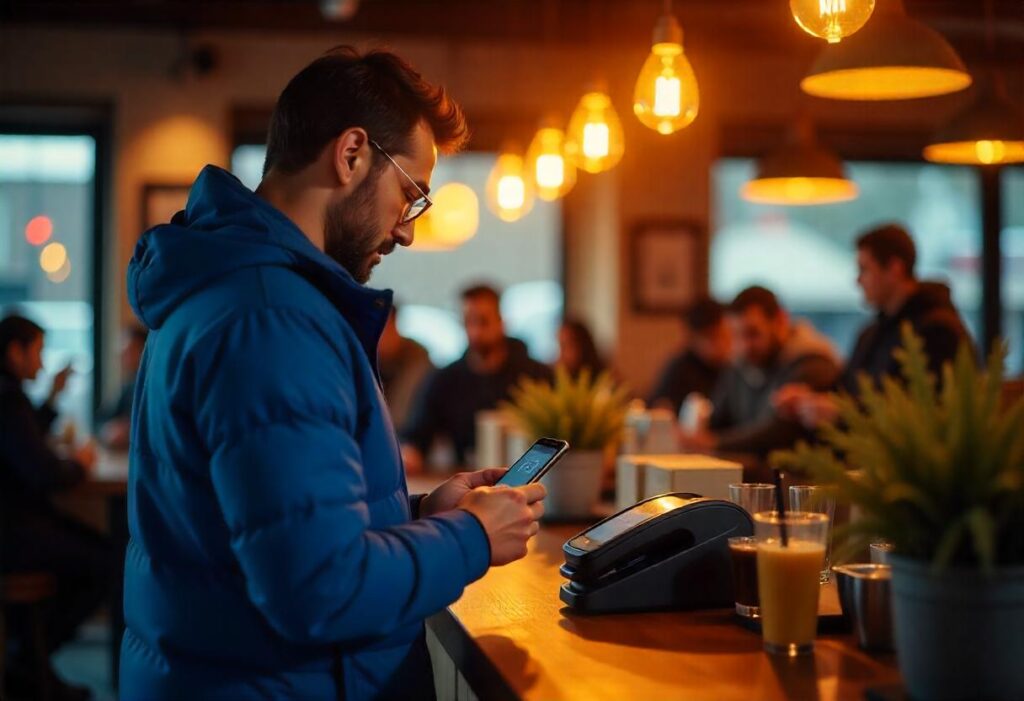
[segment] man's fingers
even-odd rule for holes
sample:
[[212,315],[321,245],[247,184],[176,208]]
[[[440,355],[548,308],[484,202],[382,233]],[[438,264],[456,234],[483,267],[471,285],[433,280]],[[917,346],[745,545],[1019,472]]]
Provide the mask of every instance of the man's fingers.
[[518,487],[526,498],[527,503],[531,504],[543,499],[546,495],[546,488],[541,483],[537,482]]
[[496,482],[507,472],[507,468],[489,468],[468,473],[469,477],[469,483],[472,488],[483,486],[492,486]]

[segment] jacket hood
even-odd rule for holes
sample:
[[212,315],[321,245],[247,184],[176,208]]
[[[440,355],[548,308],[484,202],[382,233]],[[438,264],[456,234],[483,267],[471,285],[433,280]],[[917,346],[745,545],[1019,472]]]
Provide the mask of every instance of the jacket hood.
[[392,293],[363,287],[340,265],[314,246],[292,221],[262,198],[246,188],[237,178],[220,168],[208,165],[202,171],[191,188],[186,209],[175,214],[171,222],[146,231],[138,242],[128,267],[127,288],[129,302],[137,317],[150,329],[159,329],[167,318],[185,299],[224,276],[247,266],[280,266],[292,268],[312,281],[349,317],[359,334],[359,321],[375,327],[381,314],[390,306]]
[[955,310],[951,295],[950,288],[945,284],[937,282],[921,282],[913,294],[909,297],[900,311],[899,316],[917,317],[941,309]]

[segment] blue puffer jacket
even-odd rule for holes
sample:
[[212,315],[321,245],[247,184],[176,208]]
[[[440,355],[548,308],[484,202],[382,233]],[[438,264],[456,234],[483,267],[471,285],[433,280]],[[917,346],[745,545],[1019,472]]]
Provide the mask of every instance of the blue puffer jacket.
[[486,536],[477,519],[462,510],[413,521],[399,450],[377,381],[376,348],[390,305],[390,293],[367,289],[312,245],[293,223],[223,170],[207,166],[194,184],[186,211],[142,236],[129,267],[128,292],[132,308],[151,330],[139,375],[134,403],[129,486],[129,541],[125,580],[125,631],[121,661],[121,694],[125,700],[367,699],[433,696],[429,659],[423,639],[423,619],[457,599],[466,585],[484,574],[490,557]]

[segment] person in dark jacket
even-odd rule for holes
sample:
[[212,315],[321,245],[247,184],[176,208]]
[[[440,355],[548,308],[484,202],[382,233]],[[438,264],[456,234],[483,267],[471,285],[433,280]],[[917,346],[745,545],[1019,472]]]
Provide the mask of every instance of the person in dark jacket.
[[427,349],[413,339],[404,337],[399,332],[397,326],[397,309],[393,306],[379,344],[379,363],[382,388],[388,408],[395,426],[400,427],[404,425],[411,410],[413,401],[424,381],[435,369],[430,359]]
[[[859,376],[865,375],[876,383],[887,377],[898,377],[900,372],[895,352],[902,344],[902,325],[907,322],[922,339],[932,374],[941,379],[942,367],[953,360],[961,343],[971,339],[952,301],[949,288],[944,284],[920,281],[915,277],[916,248],[908,232],[897,224],[887,224],[868,231],[857,240],[858,283],[866,301],[877,313],[876,318],[861,331],[837,385],[838,389],[856,396],[859,392]],[[815,392],[802,384],[782,388],[774,401],[781,412],[812,428],[836,418],[837,407],[829,394]]]
[[742,290],[729,306],[727,315],[737,346],[738,359],[723,375],[712,397],[713,410],[710,419],[710,432],[682,436],[684,449],[744,453],[764,457],[773,450],[792,446],[805,433],[799,423],[779,414],[772,403],[773,395],[786,384],[799,383],[821,390],[827,389],[835,382],[839,372],[838,358],[830,342],[805,322],[793,322],[772,291],[756,286]]
[[469,454],[475,447],[475,417],[478,412],[494,408],[509,397],[509,391],[524,377],[551,381],[554,375],[549,367],[530,358],[523,342],[506,336],[500,309],[500,294],[488,285],[477,285],[464,290],[461,295],[464,326],[467,334],[467,349],[462,358],[436,372],[424,385],[403,435],[405,464],[410,473],[423,471],[425,458],[434,440],[442,436],[452,441],[457,465],[469,465]]
[[[107,593],[114,564],[106,539],[85,526],[59,514],[50,502],[49,495],[78,485],[95,463],[96,455],[91,442],[80,446],[68,458],[59,454],[47,443],[47,435],[57,416],[54,405],[67,380],[68,370],[58,373],[49,396],[39,408],[34,406],[21,388],[24,382],[34,380],[42,367],[43,329],[24,317],[12,315],[0,320],[0,572],[48,572],[57,579],[57,590],[45,628],[46,643],[50,653],[72,638],[82,622],[96,611]],[[44,690],[37,688],[36,666],[41,663],[49,670],[49,660],[32,659],[33,647],[27,620],[12,617],[11,661],[7,675],[8,691],[15,696],[40,699]],[[89,699],[89,691],[64,683],[50,670],[48,674],[53,697],[60,699]]]
[[582,320],[567,316],[563,321],[558,332],[559,354],[554,367],[564,367],[571,377],[575,379],[585,370],[590,373],[592,379],[606,370],[606,366],[597,347],[593,335],[588,327]]
[[437,151],[452,150],[465,140],[466,128],[460,107],[398,56],[381,50],[363,54],[342,46],[299,71],[280,95],[272,117],[263,179],[255,194],[223,169],[207,165],[193,184],[185,210],[141,236],[128,267],[128,297],[135,314],[149,329],[132,415],[128,517],[130,537],[125,568],[125,629],[121,659],[120,696],[130,701],[298,699],[306,701],[433,698],[434,690],[423,620],[456,600],[487,568],[523,557],[542,510],[543,486],[493,488],[503,469],[456,475],[426,496],[409,497],[396,436],[380,388],[377,352],[393,294],[364,286],[381,257],[413,242],[414,219],[431,204],[427,193]]
[[694,392],[710,399],[724,368],[728,367],[732,354],[732,339],[730,329],[725,319],[725,306],[710,298],[702,298],[691,304],[684,314],[682,320],[686,337],[685,347],[665,365],[653,391],[649,394],[648,405],[669,408],[677,415],[681,406],[688,395]]

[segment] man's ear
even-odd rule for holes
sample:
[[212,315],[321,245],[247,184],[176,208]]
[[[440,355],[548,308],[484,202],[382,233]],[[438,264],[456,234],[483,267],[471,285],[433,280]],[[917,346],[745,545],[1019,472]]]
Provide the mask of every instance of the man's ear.
[[369,139],[365,130],[360,127],[352,127],[341,133],[334,142],[333,153],[333,165],[340,185],[346,186],[362,178],[364,173],[369,169],[371,156],[369,152],[370,148]]

